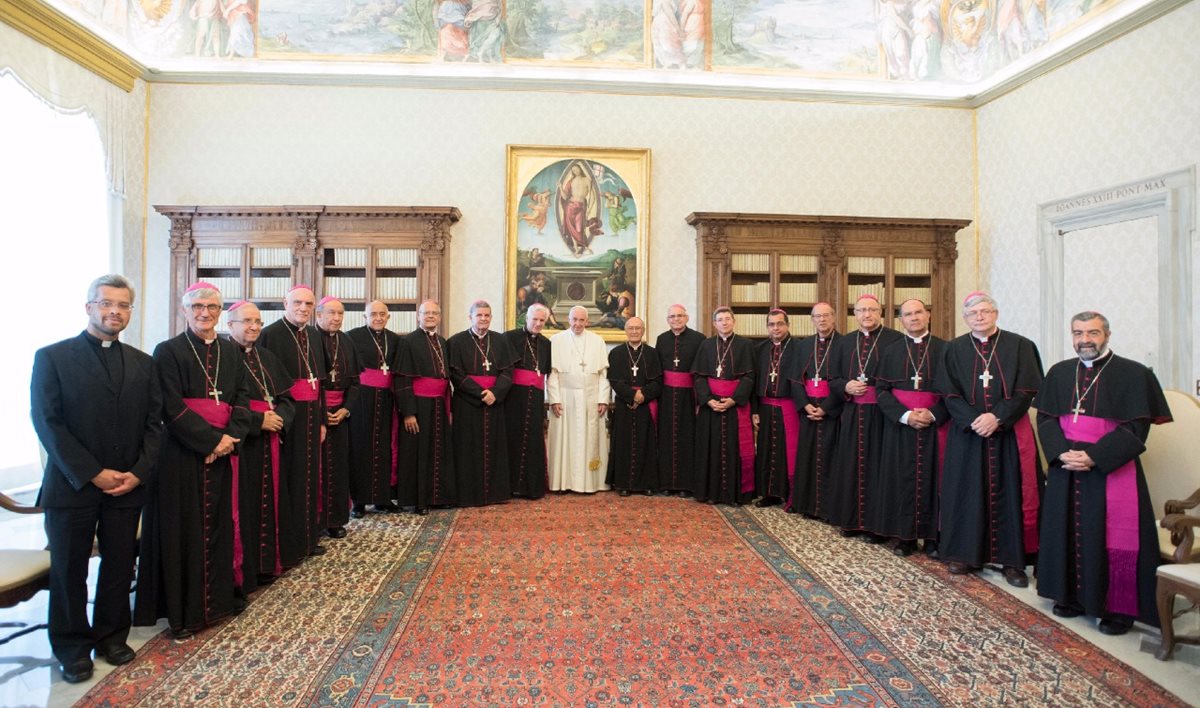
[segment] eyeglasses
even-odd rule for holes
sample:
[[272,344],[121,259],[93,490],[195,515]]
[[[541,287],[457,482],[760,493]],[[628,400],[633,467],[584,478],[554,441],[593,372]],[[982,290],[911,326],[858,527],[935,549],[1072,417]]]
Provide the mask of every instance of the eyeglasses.
[[985,316],[993,314],[997,312],[997,310],[993,308],[983,308],[964,312],[964,317],[969,318],[976,318],[981,316]]
[[215,314],[221,311],[221,305],[213,303],[213,304],[194,303],[190,305],[191,311],[195,314],[200,314],[206,311]]
[[882,309],[878,307],[863,307],[859,308],[854,308],[854,314],[878,313],[882,313]]
[[103,300],[90,301],[90,304],[96,305],[103,310],[116,309],[122,312],[129,312],[134,309],[134,305],[127,302],[118,302],[105,299]]
[[243,323],[248,326],[261,326],[265,323],[260,319],[243,319],[241,320],[229,320],[227,324]]

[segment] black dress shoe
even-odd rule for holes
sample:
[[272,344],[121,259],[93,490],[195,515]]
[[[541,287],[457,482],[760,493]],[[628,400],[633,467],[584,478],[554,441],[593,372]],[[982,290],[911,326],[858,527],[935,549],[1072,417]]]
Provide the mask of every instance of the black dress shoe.
[[626,489],[622,489],[619,493],[619,496],[623,497],[627,497],[630,496],[630,491]]
[[954,561],[952,561],[947,564],[947,568],[950,573],[956,575],[964,575],[973,573],[977,569],[965,563]]
[[246,599],[242,597],[235,597],[232,604],[232,613],[236,615],[243,613],[248,606],[248,603]]
[[1052,615],[1063,618],[1070,618],[1077,617],[1083,614],[1083,610],[1077,606],[1069,604],[1065,604],[1055,603],[1052,608]]
[[310,550],[310,555],[315,556],[321,556],[326,554],[327,550],[324,546],[316,545]]
[[901,541],[893,547],[892,552],[896,555],[902,557],[906,557],[912,554],[916,549],[916,541]]
[[366,512],[365,505],[355,504],[352,508],[350,512],[350,516],[355,519],[359,519],[363,518]]
[[96,655],[105,659],[110,665],[117,666],[129,663],[134,659],[136,655],[133,649],[126,644],[122,643],[114,645],[96,648]]
[[93,674],[94,667],[93,662],[89,659],[83,658],[61,666],[61,672],[64,681],[68,683],[79,683],[91,679]]
[[346,528],[342,527],[336,527],[328,529],[328,534],[330,538],[337,539],[345,538],[347,534]]
[[841,529],[839,533],[844,538],[850,538],[855,537],[861,535],[862,532],[860,531],[849,529]]
[[1028,578],[1024,570],[1011,566],[1004,566],[1002,572],[1007,582],[1012,586],[1021,588],[1028,587]]
[[423,507],[416,507],[414,511],[415,514],[421,516],[425,516],[429,513],[427,508]]
[[1121,614],[1112,614],[1101,619],[1098,624],[1098,628],[1101,633],[1112,636],[1118,636],[1126,634],[1132,626],[1134,618],[1130,616]]
[[257,582],[259,586],[266,586],[272,584],[277,578],[277,576],[270,574],[258,574],[257,578]]
[[865,533],[861,539],[864,543],[871,544],[873,545],[883,543],[886,539],[882,536],[876,534],[870,533]]
[[779,497],[765,496],[754,503],[756,507],[763,508],[779,505],[782,501]]
[[653,496],[654,492],[651,490],[644,490],[643,493],[646,496]]
[[938,546],[937,542],[931,541],[925,541],[922,549],[926,556],[933,558],[938,558]]
[[400,511],[400,507],[393,503],[389,502],[384,504],[376,504],[374,509],[378,512],[393,513]]
[[190,629],[181,627],[182,628],[170,628],[170,631],[173,638],[177,640],[190,638],[194,635],[194,631]]

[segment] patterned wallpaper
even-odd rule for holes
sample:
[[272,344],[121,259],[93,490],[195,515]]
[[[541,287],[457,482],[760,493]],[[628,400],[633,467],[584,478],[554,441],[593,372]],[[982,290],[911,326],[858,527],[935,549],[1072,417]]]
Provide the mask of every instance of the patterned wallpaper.
[[[450,329],[466,326],[465,306],[477,296],[501,302],[506,291],[496,265],[504,262],[505,144],[647,147],[652,151],[649,324],[652,333],[663,330],[666,306],[679,301],[694,310],[696,299],[694,230],[683,221],[692,210],[964,218],[973,217],[972,112],[960,110],[714,99],[527,92],[445,91],[389,88],[155,85],[151,93],[150,204],[407,204],[459,206],[464,216],[453,230],[451,302],[443,304]],[[149,241],[151,320],[159,328],[148,337],[166,334],[165,300],[168,222],[151,211]],[[959,259],[968,273],[973,272],[970,248]]]
[[[978,110],[980,210],[983,282],[994,291],[1002,307],[1002,324],[1037,339],[1040,290],[1035,285],[1038,269],[1037,204],[1194,165],[1200,161],[1200,46],[1195,39],[1200,33],[1200,3],[1191,3],[985,106]],[[1124,320],[1139,322],[1136,312],[1150,306],[1158,273],[1143,267],[1141,272],[1124,272],[1134,295],[1124,298],[1129,311],[1116,313]],[[1088,277],[1075,271],[1090,268],[1089,257],[1068,262],[1067,284]],[[1200,313],[1200,289],[1193,280],[1192,313]],[[1200,275],[1200,249],[1193,248],[1193,273]],[[1200,353],[1193,353],[1193,370],[1200,373]],[[1089,253],[1090,258],[1099,257],[1109,249],[1103,246]],[[1043,352],[1048,364],[1058,353]]]

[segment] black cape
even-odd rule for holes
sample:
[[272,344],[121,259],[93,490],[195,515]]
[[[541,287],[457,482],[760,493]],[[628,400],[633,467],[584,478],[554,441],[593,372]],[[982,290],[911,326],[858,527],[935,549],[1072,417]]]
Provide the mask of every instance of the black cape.
[[[800,434],[797,444],[796,463],[788,510],[824,520],[828,513],[828,492],[842,400],[841,396],[810,396],[805,384],[818,378],[826,382],[830,381],[832,348],[840,336],[836,331],[823,341],[817,334],[798,341],[796,357],[791,362],[794,368],[788,374],[797,408],[801,416]],[[809,404],[822,410],[822,417],[816,421],[809,419],[806,408]]]
[[[319,526],[331,529],[344,527],[349,520],[351,464],[351,421],[359,410],[359,377],[361,370],[355,345],[344,331],[334,333],[321,330],[329,375],[323,384],[328,414],[344,408],[350,412],[350,416],[337,425],[327,424],[326,438],[322,446],[322,501]],[[344,400],[340,406],[330,405],[328,393],[341,391]]]
[[[351,464],[350,495],[356,505],[371,504],[377,506],[389,505],[394,497],[393,485],[398,453],[392,447],[398,444],[398,431],[397,400],[392,387],[383,388],[365,385],[360,379],[357,407],[350,419],[352,460]],[[386,366],[393,379],[400,374],[408,349],[407,341],[386,328],[377,332],[364,325],[348,331],[348,336],[353,343],[360,366],[364,369],[377,369]]]
[[412,385],[416,378],[449,379],[447,341],[438,334],[417,329],[404,337],[408,344],[406,360],[401,363],[402,375],[393,380],[402,418],[414,418],[418,426],[418,433],[409,433],[402,422],[400,433],[400,456],[397,473],[397,501],[400,505],[426,509],[432,506],[453,505],[457,500],[454,467],[454,454],[449,397],[417,396]]
[[[654,491],[661,488],[658,471],[658,453],[657,436],[650,403],[657,409],[657,399],[662,395],[662,376],[658,354],[653,347],[643,344],[637,352],[626,344],[615,346],[609,353],[607,376],[615,398],[612,408],[612,421],[606,483],[614,489],[632,491]],[[645,401],[632,408],[638,388],[642,393]],[[634,365],[638,366],[636,374],[631,370]]]
[[[753,346],[750,340],[734,334],[728,344],[722,342],[721,374],[717,375],[719,336],[715,335],[702,343],[693,362],[692,372],[695,377],[694,390],[699,407],[696,429],[695,461],[697,477],[693,491],[697,500],[739,505],[753,498],[755,490],[746,488],[743,478],[743,435],[752,435],[750,431],[741,432],[739,416],[742,408],[748,409],[754,386]],[[712,393],[708,378],[713,378],[737,382],[732,396],[737,406],[722,412],[713,411],[707,403],[723,398]],[[753,461],[750,460],[750,475],[753,476]]]
[[[478,506],[506,501],[511,497],[508,445],[504,401],[512,385],[512,371],[517,357],[502,334],[489,331],[480,339],[469,329],[452,336],[448,341],[450,374],[454,389],[452,405],[456,484],[458,506]],[[484,376],[497,377],[490,389],[497,398],[492,405],[485,405],[480,398],[484,388],[470,376]]]
[[[795,410],[793,385],[787,374],[795,371],[799,340],[789,336],[776,348],[770,339],[759,344],[756,353],[756,370],[755,411],[759,418],[756,452],[756,488],[759,495],[785,500],[789,499],[791,479],[789,470],[795,463],[795,457],[788,455],[788,439],[799,436],[799,426],[793,430],[785,430],[784,413],[778,406],[762,403],[763,398],[785,399],[788,406]],[[773,360],[776,368],[772,368]]]
[[[659,407],[658,431],[659,435],[659,476],[661,487],[666,491],[691,492],[697,484],[694,465],[695,431],[697,411],[694,387],[668,387],[664,381]],[[669,330],[659,335],[654,345],[663,372],[690,373],[697,351],[706,338],[695,330],[686,327],[678,336]]]
[[[512,495],[533,499],[544,497],[548,488],[547,456],[545,432],[546,417],[544,388],[513,384],[504,402],[508,439],[510,482]],[[550,340],[540,333],[533,335],[522,327],[503,333],[516,357],[515,368],[523,369],[541,377],[544,385],[544,376],[550,371],[551,349]]]

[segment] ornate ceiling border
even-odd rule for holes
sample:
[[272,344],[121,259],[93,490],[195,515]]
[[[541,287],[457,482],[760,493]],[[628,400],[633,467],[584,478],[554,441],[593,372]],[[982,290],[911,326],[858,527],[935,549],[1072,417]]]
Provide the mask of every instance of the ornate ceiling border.
[[132,91],[136,80],[145,74],[146,67],[106,42],[58,10],[37,0],[2,0],[0,4],[0,20],[128,92]]

